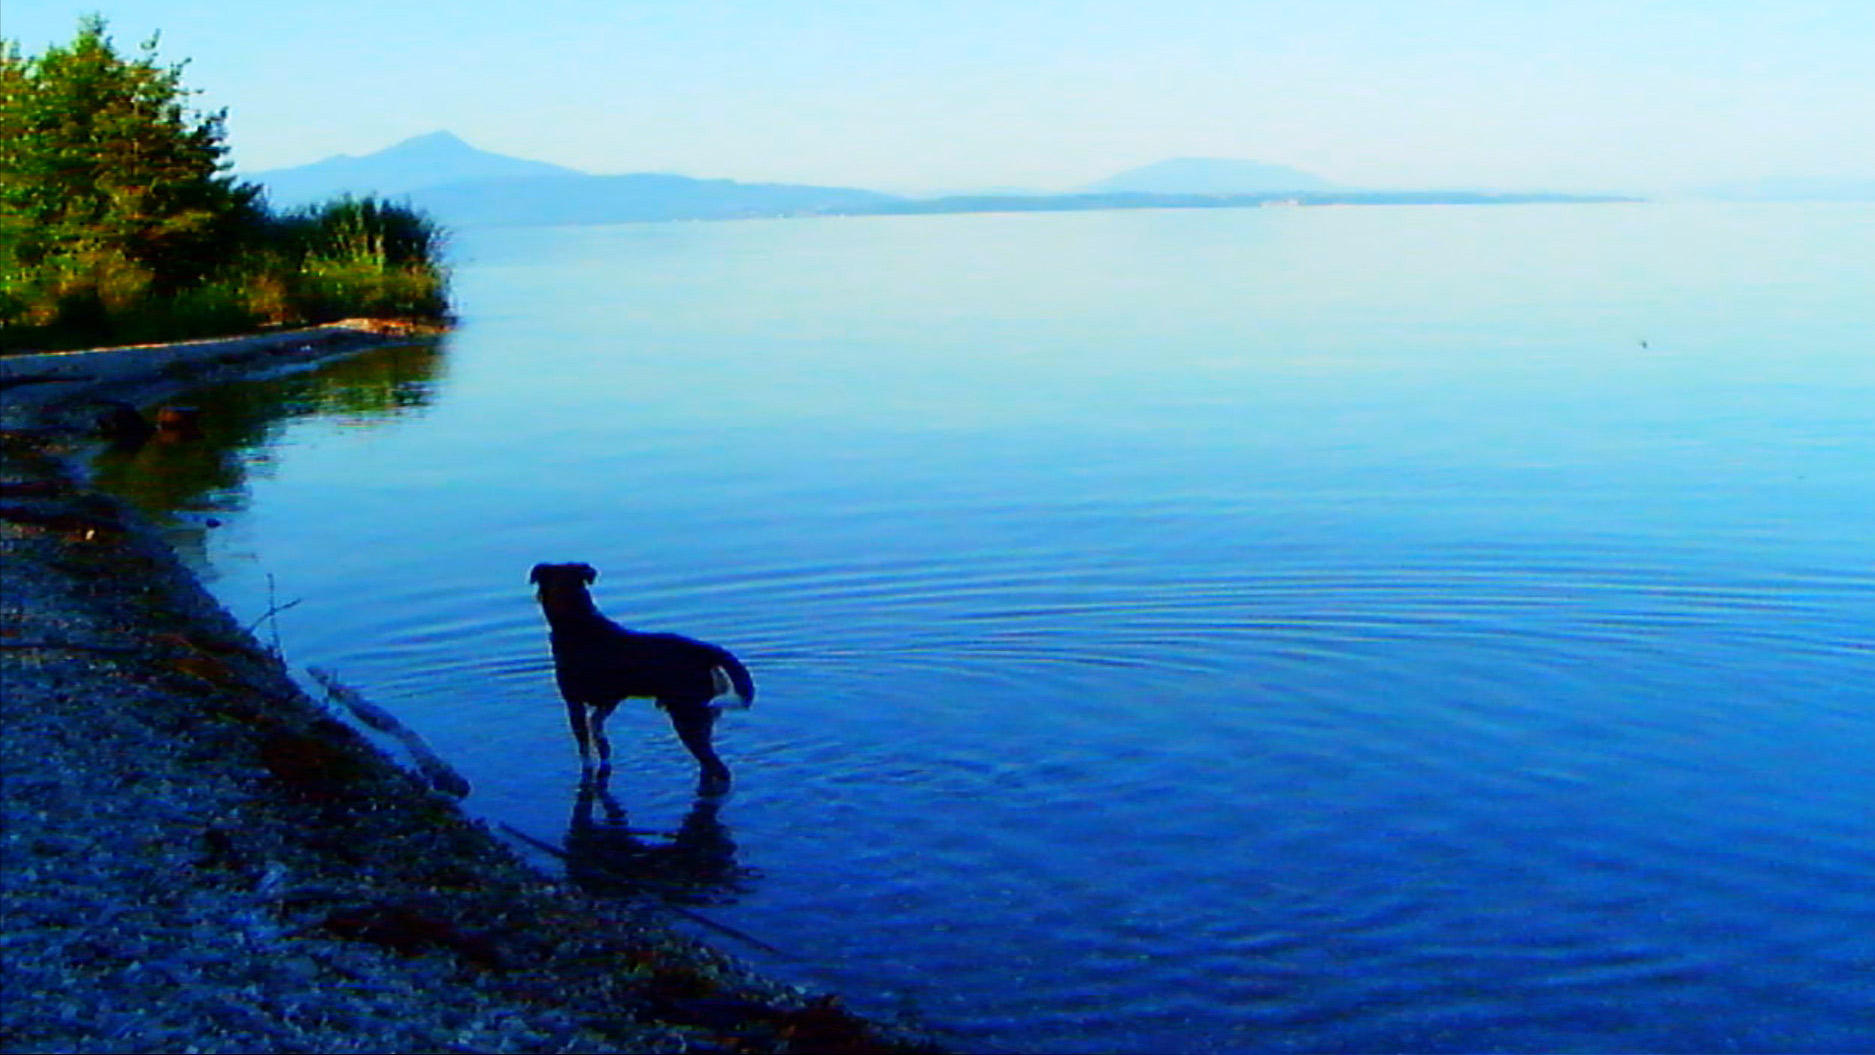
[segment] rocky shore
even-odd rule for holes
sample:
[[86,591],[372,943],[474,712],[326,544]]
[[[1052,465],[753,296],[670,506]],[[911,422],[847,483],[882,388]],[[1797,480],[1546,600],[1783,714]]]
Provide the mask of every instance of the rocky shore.
[[502,841],[298,689],[278,662],[214,602],[132,510],[85,487],[74,460],[105,408],[143,407],[210,379],[294,366],[406,336],[353,326],[342,331],[303,331],[250,343],[208,342],[179,357],[126,349],[86,360],[25,357],[0,361],[0,950],[0,1052],[890,1052],[938,1050],[923,1039],[852,1016],[836,1002],[775,982],[672,929],[657,899],[594,899],[524,863]]

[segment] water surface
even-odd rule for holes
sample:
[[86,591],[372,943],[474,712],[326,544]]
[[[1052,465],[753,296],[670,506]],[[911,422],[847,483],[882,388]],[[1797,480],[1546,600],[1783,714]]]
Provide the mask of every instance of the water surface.
[[156,449],[100,469],[167,511],[226,602],[301,665],[328,667],[415,726],[476,785],[470,809],[556,841],[580,814],[576,768],[525,574],[536,560],[590,561],[601,606],[628,625],[685,632],[733,647],[753,667],[762,696],[719,735],[739,785],[727,803],[694,809],[691,765],[647,704],[612,720],[621,763],[610,789],[630,828],[680,836],[573,833],[652,866],[667,890],[791,954],[750,958],[877,1013],[909,1012],[951,1028],[970,1051],[1814,1051],[1867,1049],[1875,962],[1875,339],[1875,209],[1647,205],[1253,210],[899,218],[468,231],[457,238],[463,327],[436,352],[393,350],[271,385],[205,396],[229,449]]

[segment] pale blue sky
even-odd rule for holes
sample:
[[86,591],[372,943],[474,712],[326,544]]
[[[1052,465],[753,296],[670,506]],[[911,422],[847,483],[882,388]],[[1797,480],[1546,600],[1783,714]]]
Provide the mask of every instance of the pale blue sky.
[[124,50],[160,29],[165,59],[191,59],[187,79],[209,107],[228,106],[237,163],[250,171],[372,151],[413,135],[446,128],[482,148],[599,172],[661,171],[742,179],[832,183],[907,191],[1009,186],[1061,189],[1172,156],[1232,157],[1293,165],[1351,185],[1646,190],[1774,176],[1875,178],[1875,0],[1240,0],[1236,2],[1108,0],[449,0],[115,0],[0,0],[0,33],[32,53],[70,37],[81,13],[100,10]]

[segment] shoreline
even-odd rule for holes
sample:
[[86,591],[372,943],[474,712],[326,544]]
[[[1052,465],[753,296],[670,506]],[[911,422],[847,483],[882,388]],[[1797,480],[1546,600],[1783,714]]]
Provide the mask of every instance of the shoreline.
[[344,324],[262,337],[0,359],[0,911],[0,1051],[937,1052],[929,1039],[847,1013],[836,1000],[775,981],[674,928],[654,898],[596,899],[527,863],[506,843],[297,687],[280,661],[224,611],[133,509],[86,486],[77,459],[94,437],[98,407],[173,399],[199,384],[309,365],[414,338],[409,333]]
[[158,344],[129,345],[74,351],[24,352],[0,356],[0,429],[31,432],[83,430],[88,423],[73,417],[74,410],[106,404],[142,405],[174,397],[196,387],[221,381],[252,379],[316,366],[326,361],[378,347],[440,338],[445,331],[432,326],[387,320],[349,319],[318,326],[247,335]]

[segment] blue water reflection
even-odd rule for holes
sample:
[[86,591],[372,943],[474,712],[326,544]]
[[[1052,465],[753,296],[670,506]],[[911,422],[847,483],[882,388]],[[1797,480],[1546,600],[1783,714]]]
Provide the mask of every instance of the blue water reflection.
[[[477,785],[470,808],[548,839],[566,831],[579,776],[525,577],[535,561],[587,560],[602,571],[594,593],[613,618],[730,645],[755,670],[762,701],[719,734],[740,788],[710,819],[746,881],[711,912],[797,957],[753,957],[878,1013],[907,1008],[962,1032],[962,1047],[1065,1051],[1865,1050],[1875,946],[1875,412],[1875,212],[1866,207],[1607,206],[1317,209],[869,219],[464,232],[458,281],[465,318],[420,413],[361,428],[356,417],[297,417],[253,451],[241,510],[206,538],[216,589],[248,619],[268,608],[266,587],[304,602],[275,620],[290,658],[333,669],[416,727]],[[614,717],[615,795],[631,828],[678,832],[692,815],[690,764],[649,706]]]

